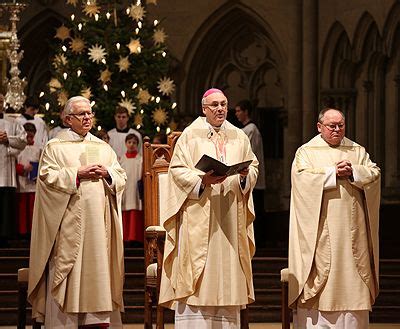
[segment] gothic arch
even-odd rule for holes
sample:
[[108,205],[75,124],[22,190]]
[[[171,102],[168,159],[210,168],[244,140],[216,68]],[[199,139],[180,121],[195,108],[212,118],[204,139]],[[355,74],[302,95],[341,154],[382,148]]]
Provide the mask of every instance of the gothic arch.
[[28,78],[28,86],[27,95],[32,95],[39,92],[45,84],[49,81],[50,75],[49,63],[51,62],[49,56],[50,52],[49,45],[49,40],[53,39],[55,34],[55,29],[67,20],[58,13],[50,9],[44,9],[25,24],[19,32],[21,41],[21,49],[24,49],[24,57],[20,64],[22,75]]
[[351,47],[348,41],[347,35],[342,34],[338,40],[335,48],[333,52],[333,56],[331,64],[330,85],[335,88],[351,88],[353,84],[353,80],[354,64],[351,57]]
[[[210,86],[217,86],[223,89],[228,88],[225,78],[229,72],[229,68],[240,67],[240,71],[246,73],[246,77],[242,78],[245,82],[253,81],[252,73],[266,61],[277,67],[282,76],[287,76],[282,72],[286,69],[282,48],[269,25],[256,13],[251,9],[238,2],[227,2],[207,18],[192,39],[183,60],[183,67],[188,76],[180,89],[180,99],[186,113],[199,114],[200,104],[200,99],[202,91]],[[255,96],[254,92],[248,83],[245,87],[247,93],[247,97],[251,98]],[[247,52],[249,56],[245,57]]]
[[371,48],[375,50],[382,50],[382,43],[380,42],[381,38],[377,25],[372,16],[367,12],[365,12],[360,19],[355,30],[354,38],[353,47],[354,60],[357,62],[363,59],[370,52]]
[[394,56],[396,51],[398,51],[399,45],[398,41],[400,37],[400,3],[396,2],[393,6],[389,12],[389,15],[385,23],[383,31],[383,41],[386,47],[387,56],[390,57]]
[[332,26],[329,32],[322,50],[321,83],[321,89],[337,87],[341,84],[340,79],[343,83],[349,79],[342,78],[342,74],[346,74],[346,68],[352,68],[351,47],[349,38],[342,24],[336,21]]

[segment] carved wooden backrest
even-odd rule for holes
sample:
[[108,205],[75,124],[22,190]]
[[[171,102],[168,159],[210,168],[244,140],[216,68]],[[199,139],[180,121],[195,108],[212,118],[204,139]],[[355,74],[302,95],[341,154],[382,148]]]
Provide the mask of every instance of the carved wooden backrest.
[[172,156],[175,144],[181,133],[179,132],[173,132],[168,137],[168,144],[151,144],[146,136],[144,140],[143,163],[144,198],[144,205],[145,227],[152,226],[162,225],[159,220],[160,215],[163,211],[165,204],[163,200],[167,194],[165,188],[167,185],[167,177],[169,164]]
[[156,226],[162,224],[159,222],[160,206],[162,202],[162,194],[160,190],[165,183],[168,171],[168,168],[172,154],[170,146],[166,144],[151,144],[145,137],[143,159],[143,170],[144,192],[144,216],[145,222],[144,224],[145,228],[152,226]]

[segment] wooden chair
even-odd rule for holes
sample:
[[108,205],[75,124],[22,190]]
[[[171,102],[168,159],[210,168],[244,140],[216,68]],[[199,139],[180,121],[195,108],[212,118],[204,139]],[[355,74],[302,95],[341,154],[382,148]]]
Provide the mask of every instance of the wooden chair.
[[290,329],[291,316],[291,312],[289,307],[288,304],[288,289],[289,269],[285,268],[281,270],[281,297],[282,295],[281,302],[281,313],[282,329]]
[[[17,329],[25,329],[26,325],[27,307],[27,294],[28,284],[29,272],[29,268],[20,268],[18,271],[18,318]],[[32,319],[32,325],[33,329],[37,329],[41,328],[41,324],[37,323]]]
[[164,328],[164,308],[158,305],[158,298],[160,286],[165,237],[165,231],[160,222],[160,214],[162,211],[164,193],[162,193],[162,189],[167,183],[167,176],[169,164],[172,156],[174,146],[180,134],[179,132],[173,132],[168,137],[168,144],[151,144],[148,137],[144,138],[143,153],[143,171],[144,193],[144,208],[145,230],[144,248],[145,256],[145,266],[146,272],[145,279],[144,328],[151,329],[153,321],[153,307],[157,308],[156,317],[156,328],[160,329]]

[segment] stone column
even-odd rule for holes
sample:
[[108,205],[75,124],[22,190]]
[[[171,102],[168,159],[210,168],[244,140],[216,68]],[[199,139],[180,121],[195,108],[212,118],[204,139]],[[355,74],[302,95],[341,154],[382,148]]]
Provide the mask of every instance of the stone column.
[[302,141],[305,142],[312,138],[316,133],[316,120],[319,109],[318,106],[318,76],[319,78],[318,69],[318,0],[303,0],[303,65],[303,117]]
[[363,105],[361,121],[360,130],[362,133],[359,137],[360,144],[364,146],[368,151],[371,146],[372,148],[372,142],[370,137],[369,136],[370,131],[369,130],[370,125],[369,122],[370,113],[369,113],[371,109],[371,93],[373,85],[371,81],[367,80],[366,79],[363,83],[364,97],[364,103]]
[[302,16],[297,13],[302,12],[301,1],[295,1],[292,9],[291,18],[292,25],[290,29],[291,33],[290,37],[292,41],[288,43],[288,65],[287,72],[288,82],[287,93],[288,101],[287,105],[288,119],[288,124],[285,136],[284,147],[284,163],[283,198],[282,200],[284,208],[288,209],[290,192],[290,180],[291,164],[296,150],[302,143]]

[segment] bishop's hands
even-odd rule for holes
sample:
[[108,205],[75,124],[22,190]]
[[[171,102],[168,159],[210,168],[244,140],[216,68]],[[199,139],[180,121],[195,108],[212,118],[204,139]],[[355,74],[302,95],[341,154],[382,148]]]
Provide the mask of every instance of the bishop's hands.
[[353,171],[351,162],[347,160],[340,160],[336,165],[336,174],[338,177],[345,178],[349,178],[351,181],[353,176]]
[[82,167],[78,168],[78,172],[77,175],[80,180],[86,179],[90,180],[95,179],[109,178],[110,176],[106,168],[102,165],[94,164],[90,164],[92,165],[80,166]]
[[227,177],[227,175],[221,176],[219,176],[213,175],[214,171],[213,170],[209,170],[204,176],[203,174],[201,185],[204,186],[209,186],[213,184],[218,184],[223,182]]

